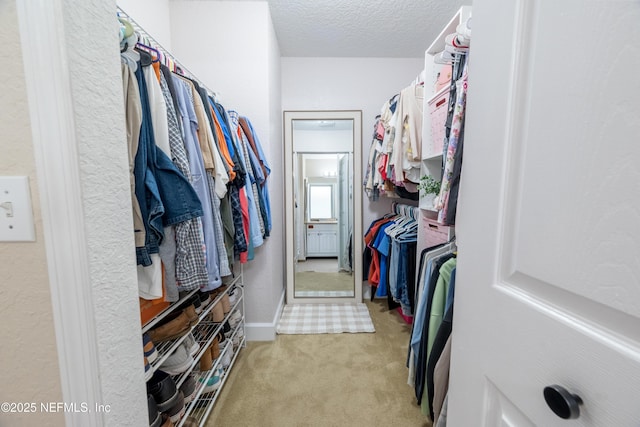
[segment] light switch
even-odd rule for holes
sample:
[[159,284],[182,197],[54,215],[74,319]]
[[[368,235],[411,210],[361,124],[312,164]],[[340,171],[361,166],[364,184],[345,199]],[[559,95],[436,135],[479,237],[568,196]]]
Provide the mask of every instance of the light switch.
[[35,232],[28,176],[0,176],[0,241],[8,242],[29,241],[35,241]]

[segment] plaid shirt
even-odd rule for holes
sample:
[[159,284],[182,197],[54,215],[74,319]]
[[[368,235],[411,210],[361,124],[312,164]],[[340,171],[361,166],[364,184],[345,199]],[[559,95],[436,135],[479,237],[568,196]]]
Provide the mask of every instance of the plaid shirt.
[[220,208],[221,204],[220,200],[215,193],[215,179],[210,171],[207,171],[207,177],[209,184],[209,189],[213,206],[212,205],[216,245],[218,250],[220,273],[222,277],[228,276],[232,274],[229,263],[227,251],[224,242],[223,227]]
[[[187,291],[204,287],[208,282],[208,276],[206,266],[206,254],[205,250],[202,223],[199,217],[180,223],[175,226],[176,249],[175,266],[177,284],[180,290]],[[173,162],[183,175],[192,183],[188,159],[173,102],[166,79],[162,73],[160,83],[167,110],[170,148]]]

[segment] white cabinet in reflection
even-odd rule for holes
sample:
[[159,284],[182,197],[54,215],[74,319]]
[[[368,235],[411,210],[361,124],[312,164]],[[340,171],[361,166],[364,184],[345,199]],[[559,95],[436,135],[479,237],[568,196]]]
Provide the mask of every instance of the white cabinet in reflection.
[[306,228],[306,257],[337,257],[338,253],[337,223],[307,223]]

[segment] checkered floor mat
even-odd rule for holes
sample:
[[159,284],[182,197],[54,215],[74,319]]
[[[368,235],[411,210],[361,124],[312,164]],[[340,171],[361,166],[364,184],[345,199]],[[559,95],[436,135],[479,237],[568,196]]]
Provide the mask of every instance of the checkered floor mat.
[[360,302],[359,304],[298,304],[285,306],[277,328],[277,334],[320,334],[347,333],[368,333],[375,332],[373,324],[366,305]]

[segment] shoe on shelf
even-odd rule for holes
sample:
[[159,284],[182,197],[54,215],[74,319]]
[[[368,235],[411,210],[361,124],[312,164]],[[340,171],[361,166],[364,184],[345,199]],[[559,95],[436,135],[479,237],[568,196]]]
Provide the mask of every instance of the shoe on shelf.
[[232,351],[228,350],[230,351],[223,352],[225,353],[221,356],[221,364],[223,369],[226,370],[230,366],[231,360],[231,355]]
[[234,335],[232,339],[232,343],[233,351],[235,352],[240,344],[241,340],[241,339],[237,333],[236,335]]
[[217,335],[213,340],[210,346],[209,351],[210,351],[212,360],[213,360],[217,359],[220,355],[219,339]]
[[195,307],[192,303],[182,311],[187,315],[187,316],[189,320],[190,326],[195,326],[199,321],[199,317],[197,313],[196,312]]
[[203,307],[201,304],[200,299],[198,295],[198,292],[194,293],[194,294],[180,302],[175,309],[176,312],[179,312],[191,305],[193,305],[196,311],[196,313],[200,313]]
[[149,381],[152,377],[153,375],[153,371],[151,368],[151,366],[146,357],[144,357],[144,361],[145,377],[145,381]]
[[178,315],[159,326],[149,331],[148,334],[151,340],[156,344],[183,336],[190,331],[191,325],[189,317],[185,312],[178,313]]
[[226,343],[226,338],[223,332],[224,331],[220,331],[217,337],[218,339],[218,343],[219,349],[221,352],[224,348],[227,342]]
[[198,291],[197,294],[203,309],[212,301],[210,292],[208,291]]
[[169,416],[170,421],[176,425],[185,413],[185,399],[182,391],[178,391],[178,398],[175,403],[169,410],[164,413]]
[[143,347],[144,355],[147,359],[149,363],[153,363],[157,359],[158,353],[153,342],[149,336],[146,332],[142,337],[143,339]]
[[175,424],[171,421],[170,417],[165,414],[163,416],[164,421],[161,427],[175,427]]
[[[219,388],[224,371],[220,368],[218,368],[209,379],[206,383],[203,389],[203,393],[208,393],[215,392]],[[200,384],[204,384],[204,377],[199,379]]]
[[156,403],[152,395],[148,395],[148,404],[149,426],[152,427],[160,427],[162,423],[162,418],[161,414],[158,410]]
[[183,344],[191,356],[195,356],[198,352],[200,350],[200,346],[199,344],[192,333],[191,333],[189,334],[188,334],[183,342]]
[[210,315],[210,320],[215,323],[219,323],[223,321],[225,316],[224,311],[222,305],[220,301],[218,301],[213,307],[211,310]]
[[196,382],[193,375],[189,375],[184,381],[180,387],[180,390],[183,394],[185,402],[185,405],[191,402],[195,396],[196,392]]
[[237,310],[233,312],[233,313],[229,319],[229,322],[232,328],[235,329],[242,319],[242,314]]
[[225,322],[223,326],[223,331],[226,338],[229,338],[231,335],[233,331],[229,322]]
[[183,424],[183,427],[198,427],[199,425],[198,421],[195,417],[191,416],[188,416]]
[[159,412],[165,412],[175,405],[178,398],[178,392],[174,381],[169,374],[161,370],[157,370],[153,375],[151,379],[147,382],[147,393],[152,395],[157,405]]
[[228,293],[230,301],[230,302],[233,306],[239,299],[241,294],[240,293],[237,286],[234,286]]
[[221,299],[223,311],[226,315],[231,309],[231,305],[229,296],[227,292],[228,287],[225,285],[223,285],[213,291],[212,294],[216,296],[216,297],[222,294],[222,298]]
[[160,365],[160,369],[161,369],[170,375],[177,375],[182,373],[189,369],[193,365],[194,361],[193,357],[189,353],[187,349],[184,344],[180,344],[168,358]]
[[211,369],[213,365],[213,360],[212,355],[210,349],[207,349],[203,354],[200,359],[200,363],[199,367],[200,371],[207,371]]

